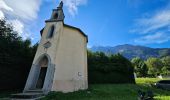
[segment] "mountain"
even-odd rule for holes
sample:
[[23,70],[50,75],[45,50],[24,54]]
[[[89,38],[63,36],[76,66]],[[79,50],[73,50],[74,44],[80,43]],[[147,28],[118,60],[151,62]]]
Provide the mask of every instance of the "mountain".
[[126,58],[131,59],[135,57],[140,57],[142,59],[146,59],[150,57],[160,57],[167,56],[169,55],[170,57],[170,48],[153,48],[142,46],[134,45],[127,44],[123,45],[120,45],[112,47],[110,46],[94,46],[90,48],[91,51],[96,52],[96,51],[103,52],[108,55],[113,54],[115,54],[119,53],[126,57]]

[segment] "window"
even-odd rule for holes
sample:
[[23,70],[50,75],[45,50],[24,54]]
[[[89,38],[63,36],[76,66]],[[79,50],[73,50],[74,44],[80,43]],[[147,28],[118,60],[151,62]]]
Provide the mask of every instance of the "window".
[[52,38],[53,37],[54,29],[54,25],[52,25],[49,29],[48,31],[47,38]]
[[59,18],[58,17],[58,13],[55,13],[53,17],[55,19]]

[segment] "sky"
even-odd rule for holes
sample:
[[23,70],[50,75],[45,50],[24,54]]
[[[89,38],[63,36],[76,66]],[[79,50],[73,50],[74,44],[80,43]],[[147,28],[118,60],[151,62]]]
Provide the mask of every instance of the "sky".
[[[97,46],[113,46],[125,44],[139,45],[151,47],[156,48],[170,48],[170,0],[62,0],[64,3],[64,8],[65,18],[64,23],[80,28],[82,31],[88,35],[88,47]],[[30,38],[33,44],[40,41],[40,31],[45,25],[45,20],[49,19],[52,13],[52,9],[56,9],[60,1],[61,0],[0,0],[0,19],[6,19],[8,23],[14,26],[14,30],[21,36],[25,39]]]

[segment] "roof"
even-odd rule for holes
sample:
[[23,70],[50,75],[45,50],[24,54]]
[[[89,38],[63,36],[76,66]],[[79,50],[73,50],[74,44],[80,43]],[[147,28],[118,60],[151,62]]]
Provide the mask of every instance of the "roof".
[[63,25],[70,28],[73,28],[79,31],[83,36],[88,37],[81,29],[76,27],[65,24]]
[[43,27],[40,31],[40,32],[41,37],[44,29]]
[[[87,38],[87,43],[88,41],[88,37],[81,29],[70,25],[64,24],[63,23],[64,26],[78,30],[83,36]],[[40,34],[42,35],[44,28],[40,30]]]

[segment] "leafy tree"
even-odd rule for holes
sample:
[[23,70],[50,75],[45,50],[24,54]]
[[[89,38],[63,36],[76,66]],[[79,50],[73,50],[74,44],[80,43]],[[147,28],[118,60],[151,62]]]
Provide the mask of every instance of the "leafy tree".
[[143,60],[138,57],[134,58],[131,60],[131,61],[134,67],[134,70],[138,78],[139,77],[146,77],[148,72],[148,70],[147,66]]
[[161,74],[163,66],[163,65],[162,61],[158,58],[148,58],[146,62],[146,63],[148,67],[148,74],[155,76],[159,75],[160,74]]
[[31,45],[31,41],[29,39],[25,40],[22,40],[22,39],[18,34],[17,32],[13,31],[13,27],[9,24],[8,23],[7,25],[5,20],[0,20],[0,81],[0,90],[8,89],[12,89],[23,88],[25,84],[29,71],[31,66],[34,55],[36,51],[36,46],[32,47]]
[[161,60],[163,64],[164,67],[162,69],[162,74],[166,75],[170,74],[170,56],[165,56],[167,57],[163,57]]

